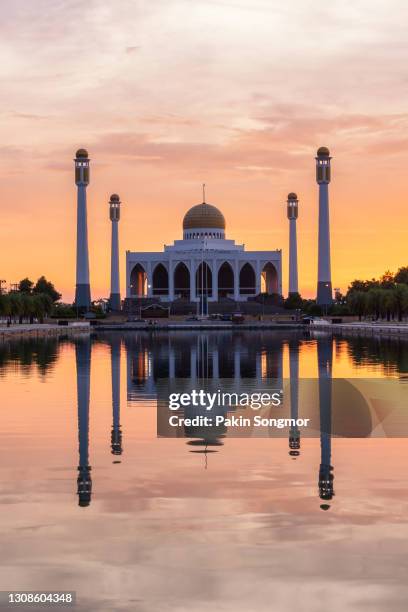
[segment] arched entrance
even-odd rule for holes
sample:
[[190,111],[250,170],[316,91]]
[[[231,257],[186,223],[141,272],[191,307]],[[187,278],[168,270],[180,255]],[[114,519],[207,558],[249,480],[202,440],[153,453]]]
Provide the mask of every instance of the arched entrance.
[[256,277],[255,272],[252,266],[247,262],[241,269],[239,276],[239,291],[241,295],[255,294],[256,288]]
[[141,297],[147,297],[147,275],[145,270],[142,265],[138,263],[133,268],[131,272],[130,279],[130,292],[132,296]]
[[210,268],[206,262],[202,262],[198,267],[196,273],[196,286],[197,296],[201,296],[212,297],[212,273]]
[[181,297],[189,299],[190,295],[190,273],[186,265],[182,262],[177,264],[177,265],[174,271],[174,292],[175,298]]
[[169,284],[168,271],[162,263],[158,263],[153,272],[152,280],[153,288],[153,295],[156,296],[164,295],[168,295],[169,289]]
[[234,294],[234,275],[232,267],[228,262],[224,262],[219,269],[218,274],[218,293],[219,297],[228,297],[228,294]]
[[261,274],[261,291],[268,294],[278,294],[279,290],[278,283],[278,276],[277,271],[274,265],[270,261],[264,265]]

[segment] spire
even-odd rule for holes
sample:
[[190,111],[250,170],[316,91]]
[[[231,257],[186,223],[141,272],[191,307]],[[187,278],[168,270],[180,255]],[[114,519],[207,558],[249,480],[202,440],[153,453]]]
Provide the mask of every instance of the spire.
[[206,203],[206,184],[204,183],[202,184],[203,198],[203,203]]

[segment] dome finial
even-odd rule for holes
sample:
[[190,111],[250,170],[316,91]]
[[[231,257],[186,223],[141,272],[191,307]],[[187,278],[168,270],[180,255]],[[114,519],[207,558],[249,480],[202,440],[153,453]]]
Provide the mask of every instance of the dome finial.
[[203,203],[206,203],[206,194],[205,190],[206,188],[206,184],[204,183],[202,184],[203,196]]

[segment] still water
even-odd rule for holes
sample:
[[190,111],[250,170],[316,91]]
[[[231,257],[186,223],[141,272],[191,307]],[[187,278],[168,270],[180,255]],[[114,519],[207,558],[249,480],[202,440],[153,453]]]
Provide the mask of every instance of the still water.
[[223,379],[338,378],[392,378],[405,387],[408,380],[408,342],[390,339],[313,337],[294,333],[238,332],[100,333],[92,337],[17,341],[0,345],[1,416],[2,420],[0,590],[76,590],[78,611],[265,612],[344,610],[402,611],[407,609],[408,535],[408,445],[404,438],[298,439],[296,435],[274,438],[223,438],[216,446],[183,438],[156,438],[156,395],[158,380],[170,377]]

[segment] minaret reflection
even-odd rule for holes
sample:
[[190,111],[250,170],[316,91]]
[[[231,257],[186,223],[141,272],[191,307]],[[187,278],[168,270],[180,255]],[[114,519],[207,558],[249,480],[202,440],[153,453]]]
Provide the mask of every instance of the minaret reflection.
[[[331,335],[324,336],[317,338],[318,372],[319,378],[319,400],[320,424],[321,461],[319,471],[319,479],[318,483],[320,500],[329,501],[334,497],[333,483],[334,477],[331,462],[332,395],[332,375],[333,343]],[[321,510],[327,510],[330,508],[330,504],[321,504]]]
[[[113,421],[111,435],[111,453],[116,456],[121,455],[123,451],[122,446],[122,435],[120,423],[120,369],[121,347],[121,336],[113,335],[110,342],[111,350],[111,370],[112,392],[112,407]],[[118,461],[114,461],[114,463],[121,463]]]
[[[290,418],[294,420],[298,419],[299,387],[299,361],[300,341],[297,339],[291,339],[289,342],[289,358],[290,380]],[[297,426],[289,428],[289,455],[295,458],[300,455],[300,431]]]
[[90,381],[91,347],[90,337],[78,338],[75,345],[76,360],[77,386],[78,422],[79,458],[77,485],[77,492],[79,500],[79,506],[84,507],[89,506],[91,501],[92,482],[90,473],[91,469],[89,462],[89,415]]

